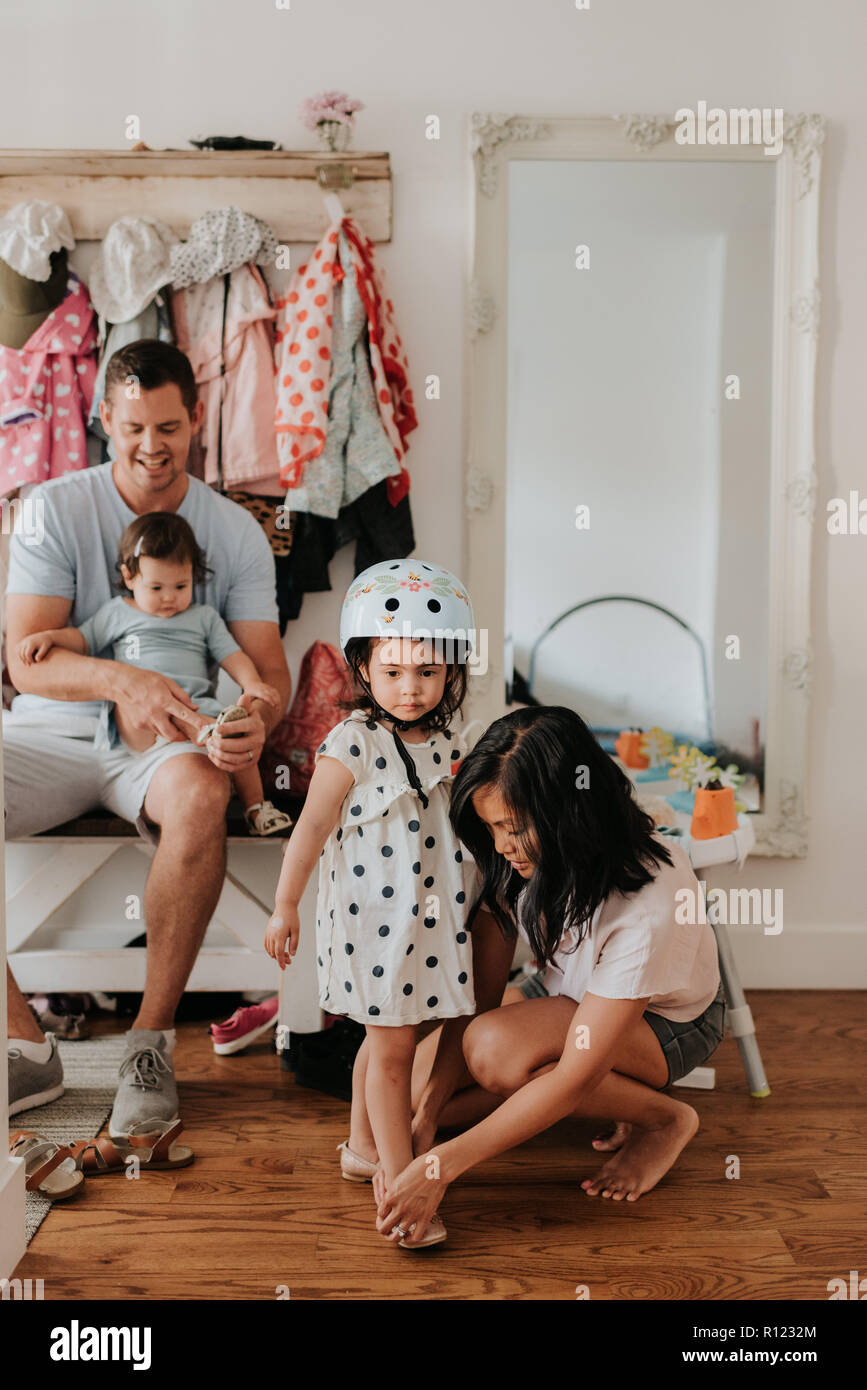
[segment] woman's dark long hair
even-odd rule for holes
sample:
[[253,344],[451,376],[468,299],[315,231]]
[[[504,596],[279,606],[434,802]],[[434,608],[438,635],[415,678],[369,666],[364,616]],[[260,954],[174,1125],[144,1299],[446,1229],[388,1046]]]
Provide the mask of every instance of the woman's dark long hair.
[[[582,719],[571,709],[556,706],[518,709],[494,722],[459,766],[452,788],[450,818],[455,832],[472,853],[484,878],[481,898],[507,936],[516,932],[516,901],[523,888],[521,914],[533,954],[540,966],[551,959],[567,926],[579,927],[578,943],[586,936],[594,911],[613,891],[630,895],[653,880],[660,864],[673,862],[666,848],[653,839],[654,821],[634,800],[630,781],[600,746]],[[492,835],[473,807],[473,795],[483,789],[497,790],[520,833],[516,838],[526,859],[535,865],[531,879],[524,880],[495,849]]]

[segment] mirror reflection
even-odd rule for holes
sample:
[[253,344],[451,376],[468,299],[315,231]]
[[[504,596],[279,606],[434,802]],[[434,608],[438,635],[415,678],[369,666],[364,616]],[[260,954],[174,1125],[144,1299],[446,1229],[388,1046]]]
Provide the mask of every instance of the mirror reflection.
[[761,810],[767,699],[773,280],[775,179],[773,163],[516,160],[509,165],[508,256],[508,408],[506,558],[506,700],[575,707],[610,751],[622,730],[660,728],[747,774],[738,796],[749,810]]

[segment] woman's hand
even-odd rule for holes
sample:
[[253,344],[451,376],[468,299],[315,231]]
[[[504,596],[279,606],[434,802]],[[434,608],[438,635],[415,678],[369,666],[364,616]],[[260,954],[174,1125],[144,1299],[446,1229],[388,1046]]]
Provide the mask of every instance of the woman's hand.
[[[437,1152],[433,1150],[418,1157],[403,1170],[378,1199],[377,1229],[393,1243],[404,1239],[409,1245],[416,1244],[423,1236],[449,1185],[440,1176],[440,1161]],[[402,1238],[399,1229],[406,1233]],[[415,1229],[410,1233],[411,1225]]]
[[300,921],[296,904],[277,904],[266,926],[264,944],[267,954],[276,960],[282,971],[290,962],[297,951],[300,935]]

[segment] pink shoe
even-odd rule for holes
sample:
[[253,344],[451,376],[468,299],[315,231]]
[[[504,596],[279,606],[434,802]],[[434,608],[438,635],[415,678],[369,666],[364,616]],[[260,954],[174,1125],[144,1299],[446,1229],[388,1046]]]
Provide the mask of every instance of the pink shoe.
[[241,1050],[249,1045],[257,1038],[271,1029],[274,1025],[279,1003],[278,997],[276,996],[258,1003],[244,1006],[237,1009],[230,1018],[223,1023],[209,1025],[214,1052],[220,1055],[228,1055]]

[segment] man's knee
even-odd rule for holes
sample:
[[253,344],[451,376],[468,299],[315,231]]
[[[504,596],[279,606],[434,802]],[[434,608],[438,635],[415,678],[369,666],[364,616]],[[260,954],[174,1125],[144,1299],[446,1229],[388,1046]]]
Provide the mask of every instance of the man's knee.
[[145,813],[156,825],[212,836],[215,830],[225,826],[225,813],[231,794],[231,780],[228,774],[215,767],[201,755],[187,755],[170,758],[156,770],[151,781],[144,804]]
[[497,1017],[499,1010],[493,1010],[474,1019],[467,1028],[463,1037],[463,1050],[467,1067],[478,1084],[493,1094],[507,1095],[519,1088],[525,1079],[504,1054],[504,1036],[502,1027]]

